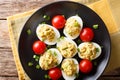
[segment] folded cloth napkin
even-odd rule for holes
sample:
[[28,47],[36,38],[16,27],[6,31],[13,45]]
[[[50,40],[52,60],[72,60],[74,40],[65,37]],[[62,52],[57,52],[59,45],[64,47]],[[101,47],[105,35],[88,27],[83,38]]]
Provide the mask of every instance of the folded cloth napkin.
[[[29,78],[25,73],[21,65],[19,58],[18,51],[17,52],[18,48],[17,50],[19,36],[22,28],[23,28],[23,26],[28,19],[36,10],[33,10],[19,14],[11,16],[7,18],[8,22],[8,23],[10,38],[11,43],[12,47],[13,54],[17,69],[19,78],[19,80],[29,80]],[[112,33],[110,34],[117,32],[118,30],[118,28],[115,21],[113,17],[108,3],[107,0],[101,0],[99,1],[98,1],[89,5],[86,5],[89,7],[93,10],[102,18],[106,25],[109,31],[109,33]],[[109,15],[107,14],[108,12],[109,14]]]

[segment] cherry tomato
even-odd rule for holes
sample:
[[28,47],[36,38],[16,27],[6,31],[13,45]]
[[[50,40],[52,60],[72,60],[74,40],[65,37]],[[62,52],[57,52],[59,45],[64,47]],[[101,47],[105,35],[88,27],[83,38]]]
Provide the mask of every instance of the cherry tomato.
[[49,70],[49,75],[52,80],[58,80],[62,75],[61,70],[58,68],[53,68]]
[[80,39],[85,42],[90,41],[93,39],[94,35],[94,33],[92,29],[87,27],[88,28],[84,28],[81,32],[80,35]]
[[56,15],[58,16],[54,16],[52,20],[52,24],[55,28],[60,29],[64,27],[66,22],[66,20],[64,16],[62,15]]
[[32,47],[34,52],[36,53],[34,54],[43,54],[46,48],[46,46],[44,42],[40,41],[36,41],[34,42]]
[[88,73],[91,72],[91,71],[93,67],[92,62],[86,59],[82,59],[84,60],[80,61],[79,66],[80,71],[84,73]]

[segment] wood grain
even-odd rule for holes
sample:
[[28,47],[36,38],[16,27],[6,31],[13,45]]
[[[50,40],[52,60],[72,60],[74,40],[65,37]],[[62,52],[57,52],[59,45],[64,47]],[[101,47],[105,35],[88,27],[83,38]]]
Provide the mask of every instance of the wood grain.
[[0,20],[0,48],[11,48],[9,35],[8,30],[7,21],[5,20]]
[[34,9],[38,8],[45,5],[47,2],[47,4],[52,2],[55,1],[59,1],[57,0],[26,0],[28,1],[24,0],[0,0],[0,18],[2,19],[6,19],[6,17],[19,13],[20,13]]
[[[12,50],[10,49],[1,49],[0,47],[0,60],[1,58],[0,63],[0,76],[17,76],[17,72],[16,68],[13,57],[12,52]],[[1,73],[2,73],[2,74],[1,75]]]
[[9,36],[7,22],[6,20],[0,20],[0,80],[17,80],[17,76],[18,76],[15,64],[14,59],[12,53],[10,41]]
[[18,80],[18,77],[0,77],[0,80]]

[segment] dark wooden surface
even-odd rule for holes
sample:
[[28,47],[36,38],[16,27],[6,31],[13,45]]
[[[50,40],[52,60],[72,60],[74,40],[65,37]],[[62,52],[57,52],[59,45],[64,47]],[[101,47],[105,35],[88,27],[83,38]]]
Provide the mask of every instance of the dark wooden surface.
[[[19,13],[31,10],[42,6],[53,1],[58,1],[56,0],[0,0],[0,80],[18,80],[18,76],[14,60],[12,53],[10,41],[9,36],[7,22],[6,18],[9,16]],[[103,74],[100,78],[100,80],[120,80],[120,70],[119,68],[117,69],[116,70],[109,73],[107,73]]]

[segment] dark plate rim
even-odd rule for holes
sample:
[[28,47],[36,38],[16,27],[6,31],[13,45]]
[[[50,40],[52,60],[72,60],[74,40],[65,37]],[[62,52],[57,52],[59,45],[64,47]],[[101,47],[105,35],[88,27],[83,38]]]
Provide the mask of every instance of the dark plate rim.
[[[105,71],[106,67],[107,67],[110,60],[111,54],[111,40],[109,32],[106,25],[105,24],[105,23],[97,13],[93,10],[87,6],[81,3],[76,2],[72,1],[54,1],[56,2],[51,2],[47,4],[46,4],[43,6],[37,9],[27,20],[23,26],[22,30],[21,31],[19,36],[17,50],[18,48],[18,54],[20,58],[19,49],[20,45],[19,47],[20,43],[21,37],[22,36],[22,32],[24,28],[27,24],[27,23],[35,14],[36,13],[41,9],[42,9],[50,5],[58,3],[72,3],[84,6],[86,7],[95,13],[98,17],[103,23],[105,26],[105,31],[107,32],[108,38],[110,45],[109,43],[110,47],[109,45],[110,50],[109,48],[108,52],[108,56],[106,62],[107,62],[103,68],[103,71],[99,73],[99,76],[98,74],[95,80],[99,78]],[[26,72],[25,67],[24,69],[22,62],[21,64],[21,57],[20,60],[21,66],[22,66],[24,71]],[[30,78],[30,77],[28,74],[29,78]],[[27,74],[28,73],[26,73],[26,74]]]

